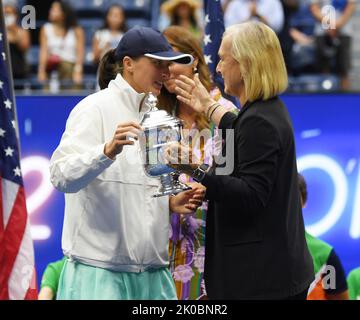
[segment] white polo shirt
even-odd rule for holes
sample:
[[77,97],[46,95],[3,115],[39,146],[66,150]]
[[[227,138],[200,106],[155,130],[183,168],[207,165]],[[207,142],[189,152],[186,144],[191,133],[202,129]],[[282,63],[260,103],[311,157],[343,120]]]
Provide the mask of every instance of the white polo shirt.
[[151,198],[159,186],[159,179],[147,177],[141,164],[138,142],[131,146],[125,146],[114,162],[103,154],[105,144],[111,140],[118,124],[130,121],[140,122],[146,110],[139,111],[139,105],[145,94],[138,94],[119,74],[116,79],[111,81],[108,88],[84,98],[72,111],[66,123],[66,128],[59,145],[52,156],[50,165],[51,181],[56,188],[65,194],[65,212],[62,241],[63,253],[70,258],[92,266],[100,267],[116,271],[139,272],[152,268],[164,267],[168,265],[169,206],[169,197]]
[[[257,0],[256,2],[258,14],[262,16],[266,19],[269,26],[271,28],[277,33],[281,32],[284,22],[284,13],[282,5],[280,0]],[[229,4],[224,15],[224,23],[226,27],[236,24],[245,22],[249,20],[259,20],[256,18],[251,16],[250,7],[251,1],[247,0],[232,0]]]

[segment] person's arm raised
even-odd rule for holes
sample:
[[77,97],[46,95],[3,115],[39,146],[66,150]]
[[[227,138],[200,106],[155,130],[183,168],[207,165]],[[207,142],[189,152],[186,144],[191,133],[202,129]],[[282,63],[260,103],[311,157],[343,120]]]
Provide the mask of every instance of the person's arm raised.
[[199,79],[199,75],[196,74],[193,80],[183,75],[180,76],[180,79],[175,81],[177,86],[176,89],[177,95],[177,99],[182,102],[191,107],[194,111],[199,112],[204,112],[207,117],[218,127],[221,119],[228,110],[212,99],[208,91],[203,85]]

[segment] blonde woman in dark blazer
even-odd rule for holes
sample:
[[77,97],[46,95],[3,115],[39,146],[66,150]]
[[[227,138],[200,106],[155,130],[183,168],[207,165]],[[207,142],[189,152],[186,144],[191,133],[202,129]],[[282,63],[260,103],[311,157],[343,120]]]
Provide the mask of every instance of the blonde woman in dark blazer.
[[296,153],[292,123],[286,108],[278,96],[287,88],[287,76],[285,64],[277,36],[271,29],[261,22],[245,22],[231,27],[225,32],[219,52],[220,60],[216,70],[223,75],[225,86],[225,92],[239,98],[242,108],[238,115],[234,115],[212,99],[197,77],[193,80],[184,76],[177,83],[178,99],[200,112],[204,112],[219,128],[233,130],[234,144],[233,153],[226,155],[226,166],[233,162],[233,171],[224,175],[218,165],[209,168],[194,160],[190,165],[180,164],[187,156],[186,147],[182,146],[182,154],[177,153],[179,146],[175,145],[168,150],[168,159],[172,166],[190,175],[207,188],[206,197],[209,201],[209,206],[207,218],[205,264],[204,276],[208,297],[212,299],[306,299],[308,288],[314,277],[312,261],[305,240],[305,232],[297,180]]

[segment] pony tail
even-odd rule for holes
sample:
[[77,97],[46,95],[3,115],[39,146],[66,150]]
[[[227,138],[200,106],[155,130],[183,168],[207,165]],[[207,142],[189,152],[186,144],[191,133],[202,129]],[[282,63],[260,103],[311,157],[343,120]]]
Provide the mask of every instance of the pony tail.
[[110,49],[112,50],[107,51],[101,59],[99,64],[98,73],[98,82],[100,89],[104,89],[107,88],[111,80],[115,79],[118,73],[122,73],[122,61],[120,64],[117,60],[116,62],[115,53],[115,49]]

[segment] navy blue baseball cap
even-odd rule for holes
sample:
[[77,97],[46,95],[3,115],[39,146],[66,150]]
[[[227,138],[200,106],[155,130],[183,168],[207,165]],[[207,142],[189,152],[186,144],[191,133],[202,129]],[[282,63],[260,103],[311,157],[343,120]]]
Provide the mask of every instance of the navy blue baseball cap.
[[115,51],[115,59],[121,61],[125,56],[136,57],[142,56],[142,55],[159,60],[171,61],[182,64],[189,65],[193,63],[194,59],[192,55],[173,51],[171,46],[161,32],[152,28],[146,27],[134,27],[125,33],[119,43]]

